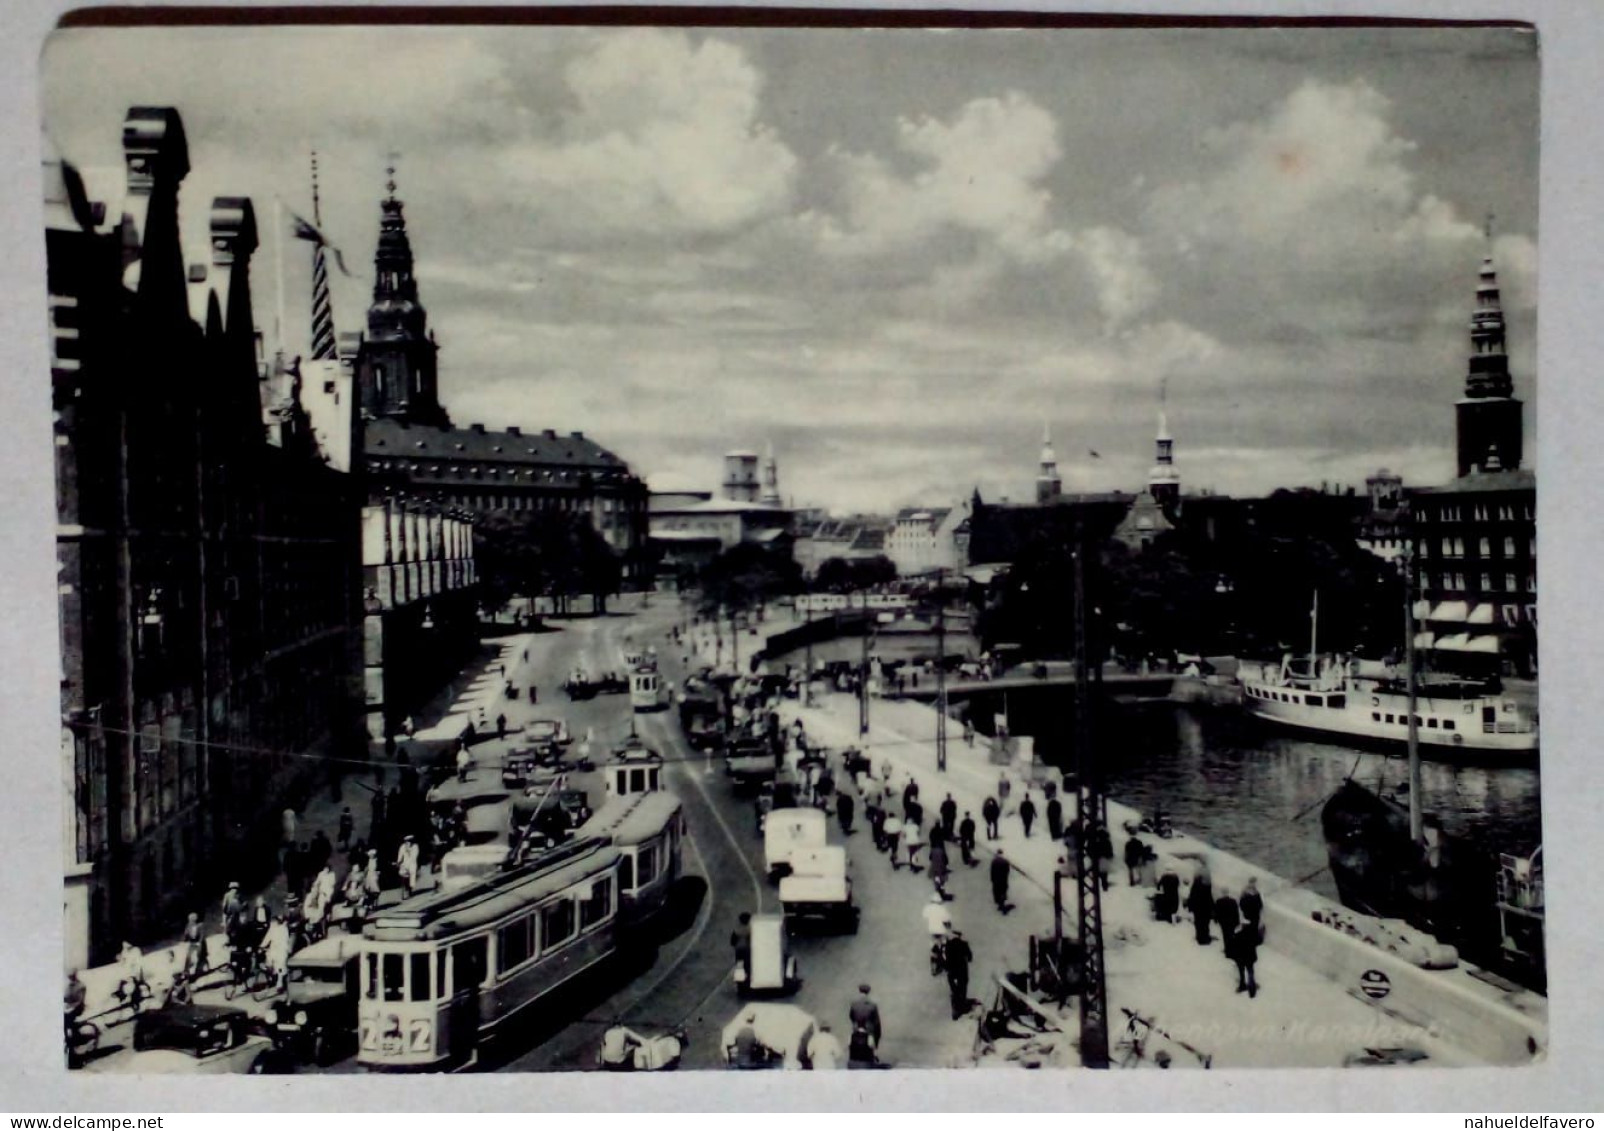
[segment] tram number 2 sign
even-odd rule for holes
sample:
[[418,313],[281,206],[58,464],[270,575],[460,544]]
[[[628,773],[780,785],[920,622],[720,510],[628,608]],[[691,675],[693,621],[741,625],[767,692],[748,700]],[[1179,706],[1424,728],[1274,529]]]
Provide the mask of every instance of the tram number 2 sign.
[[1377,969],[1370,969],[1363,972],[1359,979],[1359,989],[1367,998],[1378,1001],[1388,996],[1391,990],[1390,980],[1386,973]]

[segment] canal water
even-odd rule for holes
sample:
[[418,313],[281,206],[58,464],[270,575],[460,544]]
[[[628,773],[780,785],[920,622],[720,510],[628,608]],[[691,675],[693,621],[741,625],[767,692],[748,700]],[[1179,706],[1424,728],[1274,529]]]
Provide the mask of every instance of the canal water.
[[[1148,813],[1160,803],[1178,827],[1281,876],[1335,898],[1318,817],[1323,803],[1350,774],[1367,787],[1405,797],[1406,759],[1288,736],[1230,707],[1194,707],[1156,703],[1111,709],[1099,731],[1108,795]],[[1440,818],[1446,831],[1496,856],[1498,852],[1530,853],[1542,843],[1537,769],[1460,767],[1429,761],[1422,763],[1423,810]]]
[[[1335,899],[1319,818],[1323,803],[1349,774],[1368,787],[1404,800],[1407,767],[1401,746],[1394,756],[1295,737],[1246,715],[1238,706],[1182,705],[1160,702],[1109,703],[1098,717],[1100,759],[1109,796],[1148,814],[1159,803],[1177,827],[1283,877]],[[1539,773],[1535,768],[1458,767],[1426,760],[1422,765],[1423,809],[1439,818],[1447,831],[1494,857],[1505,851],[1527,856],[1541,844]],[[1006,711],[1012,733],[1034,736],[1038,753],[1051,764],[1067,766],[1073,727],[1073,688],[1047,687],[1030,691],[978,696],[971,708],[979,730],[990,734],[994,715]],[[829,641],[814,647],[815,662],[860,660],[863,642],[855,638]],[[875,655],[897,658],[883,637],[875,641]],[[772,659],[801,664],[804,654],[799,650]],[[908,640],[907,649],[930,651],[931,642]]]

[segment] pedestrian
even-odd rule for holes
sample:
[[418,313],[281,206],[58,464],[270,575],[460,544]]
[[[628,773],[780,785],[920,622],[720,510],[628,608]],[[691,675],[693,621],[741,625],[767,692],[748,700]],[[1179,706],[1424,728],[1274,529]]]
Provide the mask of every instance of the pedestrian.
[[870,1066],[877,1062],[877,1051],[882,1039],[882,1024],[877,1004],[870,998],[871,986],[865,982],[859,986],[859,997],[852,1002],[849,1008],[849,1020],[853,1029],[849,1043],[849,1066]]
[[1111,872],[1114,853],[1111,835],[1105,825],[1099,824],[1092,829],[1092,848],[1101,885],[1103,892],[1111,889]]
[[905,813],[905,820],[913,824],[922,826],[923,822],[923,812],[922,805],[916,798],[907,805]]
[[1238,979],[1237,993],[1246,991],[1251,998],[1256,998],[1257,990],[1256,974],[1255,970],[1258,950],[1260,943],[1257,931],[1251,924],[1243,923],[1230,941],[1229,948],[1232,959],[1237,967]]
[[1213,911],[1213,897],[1211,880],[1206,867],[1200,864],[1198,871],[1191,885],[1186,904],[1188,910],[1192,913],[1197,945],[1207,945],[1212,941],[1211,922]]
[[311,844],[309,873],[315,874],[323,869],[327,865],[333,854],[334,846],[325,833],[320,829],[315,835]]
[[[946,889],[946,884],[949,874],[949,865],[947,853],[944,846],[932,844],[929,856],[929,864],[931,879],[938,895],[944,900],[949,898]],[[937,830],[933,827],[932,834]]]
[[917,781],[910,778],[903,791],[902,797],[903,813],[904,820],[908,820],[913,806],[917,804],[919,791]]
[[185,976],[192,979],[200,975],[207,968],[206,955],[206,939],[198,914],[190,912],[181,936],[184,947],[184,957],[182,967]]
[[952,1019],[956,1021],[969,1012],[970,1004],[968,990],[970,967],[973,960],[973,953],[960,931],[955,929],[944,946],[944,961],[949,988]]
[[303,886],[306,879],[306,869],[308,850],[304,844],[300,845],[292,844],[288,851],[284,870],[285,874],[287,891],[292,898],[298,898],[303,892]]
[[1232,946],[1241,918],[1238,904],[1228,889],[1221,887],[1214,901],[1214,921],[1218,924],[1223,942],[1227,948]]
[[990,865],[990,880],[994,902],[1000,912],[1006,913],[1009,907],[1008,900],[1008,890],[1011,867],[1002,850],[998,849]]
[[340,851],[344,852],[348,851],[351,838],[354,832],[354,818],[349,805],[343,807],[338,820],[337,840]]
[[951,839],[946,827],[938,821],[931,826],[928,838],[928,842],[932,851],[939,847],[944,848]]
[[1002,806],[1006,806],[1011,794],[1011,782],[1007,776],[1006,771],[1000,775],[998,784],[997,795],[999,802]]
[[396,862],[397,869],[400,874],[403,890],[403,898],[410,898],[416,886],[420,870],[418,846],[412,834],[406,834],[398,852]]
[[885,852],[887,846],[884,827],[886,819],[886,815],[883,809],[876,805],[867,808],[866,815],[870,825],[873,842],[877,851]]
[[232,934],[238,921],[242,918],[245,906],[238,881],[231,881],[223,898],[222,905],[222,917],[225,930]]
[[1145,859],[1146,845],[1133,833],[1124,846],[1124,860],[1128,873],[1129,882],[1134,888],[1139,882],[1139,872]]
[[[1062,839],[1063,833],[1063,805],[1055,793],[1048,798],[1045,809],[1045,813],[1050,837],[1056,842]],[[1048,783],[1049,788],[1052,783]]]
[[963,740],[966,747],[973,747],[974,743],[975,731],[974,725],[970,719],[965,718],[963,722]]
[[1263,910],[1263,900],[1257,888],[1256,877],[1249,877],[1239,901],[1239,908],[1244,926],[1252,926],[1255,937],[1262,942],[1263,936],[1262,916]]
[[998,840],[998,822],[1000,818],[1000,805],[994,797],[987,797],[982,806],[982,817],[985,823],[988,840]]
[[455,760],[458,782],[467,782],[472,760],[465,745],[459,744]]
[[828,1023],[822,1023],[808,1043],[807,1054],[808,1060],[813,1070],[837,1070],[841,1068],[845,1057],[844,1051]]
[[958,827],[958,838],[964,863],[971,867],[977,866],[978,862],[974,855],[976,843],[976,827],[974,819],[969,812],[965,811],[964,816]]
[[903,838],[906,848],[909,870],[916,874],[924,871],[919,862],[919,855],[926,843],[919,823],[911,819],[903,823]]
[[1028,792],[1022,798],[1019,814],[1023,828],[1025,838],[1029,838],[1032,825],[1036,815],[1036,807]]
[[933,893],[922,909],[922,914],[931,942],[930,958],[932,976],[941,973],[945,968],[945,945],[952,928],[952,920],[945,901],[939,893]]
[[286,808],[283,812],[281,817],[282,841],[285,845],[293,845],[296,841],[298,826],[297,814],[293,808]]
[[956,825],[958,807],[950,792],[948,792],[939,807],[939,814],[944,830],[950,837],[953,833]]
[[498,741],[505,738],[507,721],[504,713],[499,713],[496,719],[496,729]]
[[743,1019],[742,1027],[738,1031],[732,1043],[733,1051],[732,1065],[738,1070],[752,1070],[767,1068],[767,1053],[756,1033],[756,1011],[748,1011]]
[[1178,919],[1180,908],[1180,878],[1173,870],[1168,870],[1159,878],[1153,906],[1155,918],[1167,923],[1173,923]]
[[851,835],[854,810],[854,802],[851,796],[843,791],[836,796],[836,814],[841,831],[844,836]]
[[903,829],[903,822],[893,814],[887,814],[883,820],[882,829],[889,857],[893,870],[899,870],[901,866],[898,857],[899,844]]
[[383,880],[381,862],[378,850],[374,848],[368,855],[363,877],[364,893],[364,910],[370,912],[377,907],[382,893]]
[[750,926],[751,914],[743,911],[738,917],[738,923],[730,938],[730,942],[737,965],[750,974],[751,932]]

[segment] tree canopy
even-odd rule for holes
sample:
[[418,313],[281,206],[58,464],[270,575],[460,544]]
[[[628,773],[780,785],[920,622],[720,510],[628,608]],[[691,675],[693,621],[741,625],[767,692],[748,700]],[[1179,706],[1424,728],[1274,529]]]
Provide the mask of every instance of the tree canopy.
[[724,551],[703,567],[697,580],[704,611],[712,612],[721,608],[741,612],[764,606],[776,597],[797,592],[802,588],[801,568],[789,555],[777,553],[754,543],[739,543]]
[[482,606],[498,610],[513,596],[550,596],[561,606],[574,596],[590,595],[597,611],[604,611],[607,597],[618,592],[622,576],[621,562],[584,513],[539,511],[526,514],[494,512],[482,518],[475,528],[475,554]]
[[825,560],[819,567],[811,587],[814,591],[844,593],[864,590],[896,582],[899,573],[894,562],[883,554],[870,557],[849,559],[834,557]]

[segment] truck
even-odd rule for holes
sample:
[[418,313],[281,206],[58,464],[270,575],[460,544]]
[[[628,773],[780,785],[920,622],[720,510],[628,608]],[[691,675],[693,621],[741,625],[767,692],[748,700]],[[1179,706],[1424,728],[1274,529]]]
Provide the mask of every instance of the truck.
[[821,845],[796,849],[789,857],[790,872],[779,880],[779,893],[784,916],[789,923],[813,921],[839,931],[856,934],[861,912],[853,902],[848,860],[844,846]]
[[725,771],[737,789],[751,789],[766,781],[774,781],[777,771],[776,760],[767,739],[759,737],[746,737],[735,740],[727,749],[725,759]]
[[779,881],[796,871],[795,860],[802,854],[825,846],[827,842],[827,816],[821,809],[808,808],[775,808],[767,814],[764,820],[764,844],[765,868],[771,883]]

